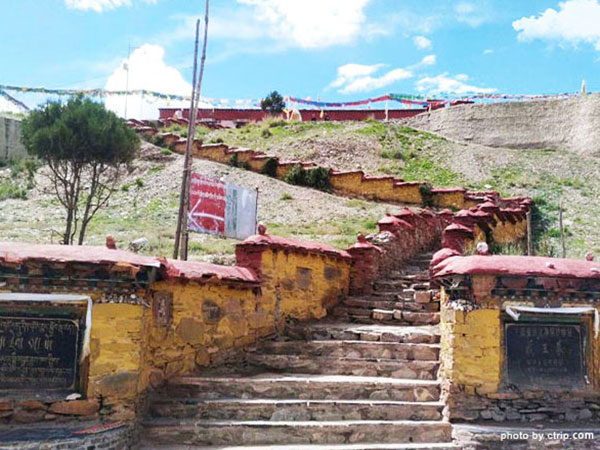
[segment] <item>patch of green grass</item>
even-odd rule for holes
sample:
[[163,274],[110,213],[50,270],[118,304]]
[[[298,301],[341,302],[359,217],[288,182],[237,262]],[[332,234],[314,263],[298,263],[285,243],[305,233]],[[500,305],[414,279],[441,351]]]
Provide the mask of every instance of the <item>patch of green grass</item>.
[[426,181],[437,187],[441,187],[454,185],[460,182],[461,178],[458,174],[447,168],[440,166],[428,158],[424,157],[413,157],[415,158],[410,158],[406,161],[401,174],[402,178],[408,181]]
[[357,130],[357,133],[365,135],[374,135],[378,136],[386,134],[388,129],[385,123],[374,119],[368,119],[364,121],[365,125],[364,127]]
[[364,210],[368,209],[368,204],[364,200],[358,199],[353,199],[346,201],[345,206],[351,208],[358,208]]
[[293,200],[293,199],[292,195],[286,192],[281,196],[281,200],[286,201]]
[[22,187],[10,180],[0,182],[0,201],[11,199],[27,199],[27,189]]
[[396,149],[391,149],[389,150],[383,150],[380,152],[380,156],[385,159],[396,159],[403,160],[405,159],[405,155],[403,151]]
[[161,171],[164,170],[165,166],[164,165],[160,165],[149,169],[148,174],[151,175],[152,175]]

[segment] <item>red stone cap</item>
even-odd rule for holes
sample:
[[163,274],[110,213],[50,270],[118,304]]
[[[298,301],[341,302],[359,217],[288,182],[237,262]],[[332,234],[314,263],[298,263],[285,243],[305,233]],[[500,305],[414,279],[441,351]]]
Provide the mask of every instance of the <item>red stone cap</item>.
[[247,268],[232,266],[225,266],[207,263],[191,261],[186,261],[167,259],[163,259],[163,273],[167,279],[171,279],[176,278],[199,282],[206,282],[224,280],[257,284],[259,280],[254,272]]
[[464,225],[457,223],[453,223],[444,229],[444,232],[449,231],[458,231],[468,233],[473,233],[474,231],[473,229],[465,225]]
[[477,255],[464,257],[451,257],[441,262],[436,268],[435,278],[453,275],[471,275],[476,274],[489,275],[538,276],[560,278],[587,278],[600,279],[600,263],[583,260],[565,259],[544,257],[501,255]]
[[262,246],[274,248],[306,251],[307,252],[329,256],[346,259],[351,259],[351,255],[347,252],[343,250],[339,250],[333,247],[323,244],[303,241],[277,236],[259,234],[250,237],[238,244],[238,247],[257,246]]
[[466,189],[462,187],[449,187],[445,188],[435,188],[431,189],[432,194],[433,193],[461,193],[466,192]]
[[457,251],[453,249],[447,248],[443,248],[435,253],[432,258],[430,265],[431,267],[435,267],[436,266],[440,263],[448,258],[455,256],[461,256],[461,254]]
[[347,249],[351,252],[352,250],[363,249],[373,249],[379,252],[382,252],[382,249],[367,241],[366,237],[362,234],[357,235],[357,242],[351,246]]
[[112,264],[123,263],[137,266],[156,267],[160,267],[160,261],[153,257],[145,256],[122,250],[114,249],[110,249],[104,246],[78,246],[56,245],[44,245],[10,242],[0,242],[0,261],[17,264],[25,263],[29,261],[75,263],[106,264]]

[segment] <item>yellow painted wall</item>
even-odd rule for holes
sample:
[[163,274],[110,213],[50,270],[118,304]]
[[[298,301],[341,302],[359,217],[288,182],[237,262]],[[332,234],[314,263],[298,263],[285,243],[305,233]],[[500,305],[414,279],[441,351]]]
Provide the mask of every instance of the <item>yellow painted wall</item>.
[[138,305],[107,303],[93,305],[89,365],[89,373],[87,394],[89,398],[103,397],[104,405],[111,405],[114,412],[112,417],[116,419],[129,419],[133,418],[138,393],[146,387],[140,383],[140,375],[143,365],[143,348],[145,321],[148,311],[144,306]]
[[465,206],[464,192],[437,192],[433,194],[432,202],[434,206],[442,208],[451,208],[459,210],[464,208]]
[[261,158],[257,159],[250,159],[247,161],[248,165],[252,171],[260,173],[262,172],[265,165],[268,159],[266,158]]
[[419,204],[423,204],[423,199],[420,190],[420,185],[416,184],[408,184],[406,185],[396,185],[394,188],[394,200],[401,203]]
[[527,221],[523,219],[514,224],[508,221],[504,222],[498,220],[496,226],[492,230],[492,237],[495,242],[500,244],[513,243],[525,238],[527,233]]
[[[443,378],[463,388],[466,394],[471,395],[475,393],[483,395],[497,392],[501,381],[504,361],[502,326],[500,315],[502,306],[498,305],[498,300],[489,297],[477,301],[483,309],[475,310],[467,313],[450,309],[442,301],[442,310],[440,327],[441,333],[441,366],[440,373]],[[593,321],[590,315],[587,323],[590,341],[587,364],[589,368],[590,380],[594,389],[600,389],[600,338],[596,338],[593,334]],[[589,306],[589,303],[581,302],[577,303],[563,303],[563,307],[576,307]],[[516,302],[520,305],[533,306],[533,303]]]
[[[147,340],[147,373],[155,369],[161,371],[164,376],[193,372],[197,365],[207,365],[221,352],[251,344],[259,337],[266,335],[274,330],[275,299],[269,297],[261,296],[251,288],[237,288],[229,286],[224,283],[214,284],[183,283],[175,281],[161,281],[152,285],[155,292],[169,292],[173,294],[173,319],[169,328],[158,326],[154,323],[154,317],[150,318]],[[216,306],[220,309],[219,319],[211,318],[206,305]]]
[[217,146],[203,146],[197,151],[197,155],[202,158],[218,162],[225,164],[229,164],[230,155],[226,153],[227,146],[223,145]]
[[479,393],[483,394],[497,391],[500,382],[502,366],[501,330],[500,311],[491,309],[475,310],[467,313],[447,308],[447,306],[443,306],[441,318],[441,355],[442,362],[441,375],[455,384],[462,386],[467,394]]
[[303,320],[323,318],[327,313],[326,309],[337,303],[341,296],[345,296],[348,292],[350,268],[350,261],[316,254],[267,249],[262,252],[261,268],[264,281],[262,290],[263,296],[278,302],[278,309],[280,313],[280,318],[289,317]]
[[278,165],[276,171],[276,178],[282,180],[285,178],[285,177],[289,172],[296,164],[286,164],[284,165]]

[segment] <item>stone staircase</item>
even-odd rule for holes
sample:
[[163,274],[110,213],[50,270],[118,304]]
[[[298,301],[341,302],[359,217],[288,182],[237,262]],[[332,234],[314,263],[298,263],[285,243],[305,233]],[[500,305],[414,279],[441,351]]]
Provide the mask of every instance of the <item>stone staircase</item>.
[[443,420],[437,372],[439,367],[439,304],[435,302],[429,287],[427,270],[431,254],[421,254],[401,270],[378,282],[372,295],[349,298],[335,308],[329,318],[312,323],[295,323],[288,326],[285,333],[274,340],[264,341],[246,353],[246,365],[220,368],[199,376],[172,379],[165,388],[150,399],[149,415],[142,428],[143,449],[197,449],[206,448],[291,450],[296,449],[363,449],[453,449],[450,424]]

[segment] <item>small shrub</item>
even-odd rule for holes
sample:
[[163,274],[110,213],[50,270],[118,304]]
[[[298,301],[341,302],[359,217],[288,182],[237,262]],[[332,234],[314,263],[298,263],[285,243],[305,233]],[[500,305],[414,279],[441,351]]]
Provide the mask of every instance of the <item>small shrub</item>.
[[278,160],[275,158],[268,158],[265,163],[261,171],[262,174],[272,177],[276,177],[278,164]]
[[249,164],[245,161],[239,161],[239,157],[238,153],[234,153],[230,158],[229,161],[229,165],[233,167],[241,168],[247,170],[251,169],[250,168]]
[[330,169],[328,169],[321,167],[312,168],[307,170],[303,168],[299,163],[293,167],[286,175],[284,179],[285,182],[296,185],[310,187],[320,190],[325,191],[330,191],[330,183],[329,179],[330,173]]
[[161,135],[157,134],[149,138],[150,143],[151,143],[156,146],[160,147],[164,147],[164,137]]
[[380,156],[385,159],[398,159],[402,160],[406,158],[405,157],[404,153],[396,149],[391,149],[393,150],[385,150],[381,151]]
[[266,139],[272,136],[272,135],[271,131],[267,128],[263,128],[261,132],[261,136]]
[[215,138],[214,138],[209,141],[209,142],[214,144],[218,143],[222,143],[224,142],[223,138],[219,137]]
[[287,193],[283,193],[281,200],[285,201],[292,200],[293,200],[293,198],[291,194]]
[[433,204],[433,195],[431,191],[432,187],[428,184],[422,184],[424,185],[420,185],[419,189],[422,199],[423,205],[426,206],[432,206]]
[[235,167],[239,167],[238,153],[235,153],[230,157],[228,162],[230,166]]
[[8,199],[27,199],[27,190],[18,186],[18,185],[13,183],[9,181],[5,181],[0,183],[0,201]]
[[331,186],[330,185],[330,170],[322,167],[318,167],[306,171],[306,182],[308,186],[324,191],[329,191]]
[[290,184],[301,186],[306,186],[306,172],[304,168],[299,164],[292,167],[284,177],[284,181]]
[[171,150],[167,148],[161,148],[160,152],[162,153],[160,154],[167,155],[171,155],[173,154],[172,150]]
[[269,127],[269,128],[282,127],[287,125],[287,123],[285,120],[281,119],[274,119],[267,122]]

